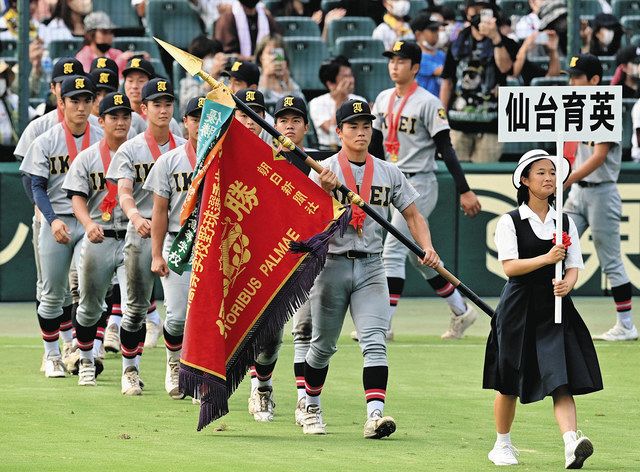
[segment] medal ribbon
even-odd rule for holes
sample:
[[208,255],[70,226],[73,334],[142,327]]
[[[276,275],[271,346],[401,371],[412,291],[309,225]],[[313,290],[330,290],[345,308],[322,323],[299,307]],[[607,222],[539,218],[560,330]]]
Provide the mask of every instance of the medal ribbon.
[[391,156],[392,161],[396,162],[400,146],[397,135],[400,120],[402,111],[409,97],[417,90],[418,86],[417,82],[414,81],[401,101],[396,115],[393,111],[397,92],[395,89],[389,98],[387,113],[387,120],[388,131],[387,138],[384,143],[385,149]]
[[185,148],[187,156],[191,165],[192,169],[195,169],[196,164],[197,160],[196,152],[193,146],[189,140],[185,144]]
[[[107,221],[111,219],[111,216],[106,217],[112,213],[117,204],[117,185],[109,180],[106,180],[106,184],[107,192],[99,206],[100,211],[103,213],[102,221]],[[99,144],[99,149],[105,175],[105,177],[111,161],[110,150],[104,137]]]
[[[369,202],[371,193],[371,187],[373,179],[374,169],[373,159],[371,155],[367,154],[363,179],[358,194],[365,202]],[[341,150],[338,154],[338,161],[347,186],[355,192],[357,188],[353,172],[345,152]],[[350,223],[357,231],[361,236],[364,223],[367,215],[358,205],[351,204],[352,216]]]
[[[155,139],[152,135],[148,127],[144,134],[146,142],[155,162],[162,153]],[[170,131],[169,134],[169,142],[170,144],[169,149],[171,150],[175,149],[176,145],[173,135]]]
[[57,112],[58,122],[61,123],[64,121],[64,115],[60,107],[57,107]]
[[[75,139],[68,126],[66,122],[63,119],[62,123],[64,130],[66,143],[69,155],[69,165],[73,162],[79,152],[76,145]],[[81,146],[81,151],[86,149],[90,144],[90,124],[87,122],[82,141]]]

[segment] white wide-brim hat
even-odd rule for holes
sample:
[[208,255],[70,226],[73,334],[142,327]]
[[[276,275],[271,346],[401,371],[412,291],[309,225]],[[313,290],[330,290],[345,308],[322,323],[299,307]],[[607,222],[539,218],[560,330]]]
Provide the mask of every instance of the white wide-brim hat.
[[[548,159],[555,164],[555,156],[550,155],[545,151],[540,149],[536,149],[527,152],[520,158],[517,166],[512,175],[512,183],[517,190],[521,185],[520,181],[523,170],[529,165],[537,160]],[[561,161],[562,165],[561,175],[563,184],[566,181],[571,171],[571,166],[569,161],[564,156]]]

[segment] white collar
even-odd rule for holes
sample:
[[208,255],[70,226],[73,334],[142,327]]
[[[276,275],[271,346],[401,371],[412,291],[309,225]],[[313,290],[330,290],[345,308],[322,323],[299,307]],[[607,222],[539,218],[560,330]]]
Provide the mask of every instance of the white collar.
[[519,212],[521,219],[526,219],[533,218],[542,223],[545,224],[551,220],[555,220],[556,216],[556,210],[551,206],[549,206],[549,210],[545,218],[544,223],[541,221],[539,217],[528,205],[523,203],[519,208]]

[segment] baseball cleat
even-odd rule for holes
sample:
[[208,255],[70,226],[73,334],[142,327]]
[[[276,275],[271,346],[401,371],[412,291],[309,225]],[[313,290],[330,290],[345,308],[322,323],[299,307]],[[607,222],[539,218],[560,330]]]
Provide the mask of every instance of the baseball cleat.
[[301,398],[297,403],[294,415],[296,425],[301,426],[303,425],[304,417],[304,416],[306,412],[306,400],[305,398]]
[[[76,363],[79,358],[79,351],[78,347],[73,345],[73,342],[63,342],[61,353],[62,360],[66,370],[69,372],[71,372],[70,368]],[[77,374],[77,371],[73,374]]]
[[46,357],[45,364],[45,377],[50,378],[65,378],[65,369],[62,360],[61,356],[58,354],[51,354]]
[[619,323],[616,323],[613,327],[604,333],[600,335],[593,336],[593,340],[616,341],[629,341],[638,339],[638,332],[636,326],[632,325],[631,329],[628,329]]
[[[67,371],[73,375],[79,375],[80,365],[81,360],[80,353],[79,349],[73,353],[71,358],[69,359],[69,363],[66,367]],[[104,364],[102,359],[98,358],[94,358],[95,375],[96,377],[102,373],[104,369]]]
[[364,438],[371,439],[380,439],[389,436],[396,431],[396,426],[395,421],[392,417],[386,416],[383,417],[379,410],[375,410],[369,417],[365,423],[364,428]]
[[62,358],[64,363],[65,368],[70,374],[74,375],[78,375],[79,366],[80,358],[80,349],[76,349],[76,350],[72,352],[65,357],[63,354]]
[[248,411],[250,415],[254,415],[258,410],[259,408],[258,403],[257,388],[253,388],[251,392],[250,396],[248,400]]
[[146,325],[146,333],[144,345],[144,348],[154,348],[157,346],[158,340],[162,332],[162,323],[155,324],[151,321],[147,320]]
[[441,339],[460,339],[463,337],[464,333],[476,320],[478,315],[475,309],[467,302],[467,311],[462,315],[456,315],[452,312],[449,328],[441,337]]
[[273,421],[275,404],[273,400],[273,392],[272,387],[264,387],[265,390],[261,391],[260,388],[255,390],[256,394],[254,402],[255,411],[253,415],[255,420],[258,422],[268,422]]
[[96,386],[96,366],[90,360],[86,359],[81,359],[79,363],[78,382],[78,386]]
[[358,331],[354,330],[350,333],[350,338],[355,341],[359,341],[359,337],[357,332]]
[[44,352],[42,357],[40,369],[40,372],[45,372],[45,369],[47,356],[46,352]]
[[565,469],[578,469],[582,468],[584,461],[593,454],[594,450],[593,446],[590,440],[579,431],[577,433],[577,439],[565,448]]
[[120,336],[119,327],[115,324],[110,324],[105,331],[105,335],[103,345],[104,349],[108,352],[116,353],[120,352]]
[[166,367],[165,382],[165,389],[171,398],[176,400],[180,400],[185,398],[185,394],[180,390],[179,385],[179,360],[168,359]]
[[326,425],[323,421],[322,415],[322,411],[319,405],[309,405],[306,407],[306,411],[302,420],[303,432],[304,434],[319,435],[326,435]]
[[140,380],[138,371],[135,367],[131,366],[126,368],[122,376],[121,383],[121,391],[123,395],[131,396],[142,395],[142,389],[140,385]]
[[519,454],[518,450],[511,444],[501,443],[500,444],[496,443],[493,448],[488,454],[488,459],[496,465],[501,466],[516,465],[519,463],[517,457]]

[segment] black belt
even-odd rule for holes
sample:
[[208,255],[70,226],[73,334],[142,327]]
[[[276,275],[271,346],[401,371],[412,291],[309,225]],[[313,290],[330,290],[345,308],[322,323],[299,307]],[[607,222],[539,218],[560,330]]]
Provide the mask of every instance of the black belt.
[[411,178],[417,174],[418,173],[414,173],[404,172],[402,173],[404,174],[406,178]]
[[612,183],[614,182],[592,182],[582,181],[578,181],[577,183],[580,187],[584,188],[588,188],[597,187],[604,184]]
[[380,253],[371,253],[360,251],[351,250],[344,253],[339,254],[331,253],[328,254],[329,257],[345,257],[348,259],[363,259],[367,258],[380,256]]
[[104,236],[110,238],[114,238],[117,240],[121,240],[125,238],[126,234],[126,230],[104,230]]

